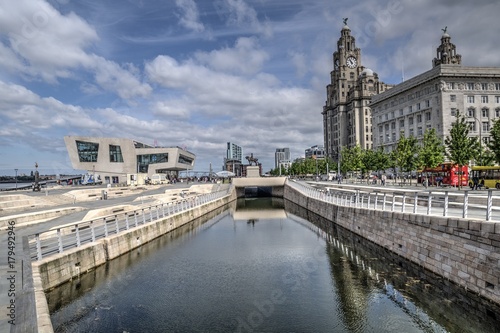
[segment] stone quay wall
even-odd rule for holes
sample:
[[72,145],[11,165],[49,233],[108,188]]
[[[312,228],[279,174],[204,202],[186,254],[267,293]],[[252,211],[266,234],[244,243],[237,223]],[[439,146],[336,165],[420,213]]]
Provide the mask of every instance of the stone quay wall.
[[321,200],[308,197],[296,189],[285,185],[284,198],[337,224],[417,264],[422,267],[447,279],[500,305],[500,223],[469,219],[419,215],[408,213],[385,211],[362,208],[338,206]]

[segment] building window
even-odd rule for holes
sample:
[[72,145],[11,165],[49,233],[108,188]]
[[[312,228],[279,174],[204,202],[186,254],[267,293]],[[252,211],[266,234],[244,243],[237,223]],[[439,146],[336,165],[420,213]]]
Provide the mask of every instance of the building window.
[[98,155],[99,143],[88,142],[80,141],[76,141],[77,150],[80,162],[97,162]]
[[143,173],[147,173],[148,171],[149,164],[164,163],[168,162],[168,153],[164,153],[160,154],[149,154],[137,155],[137,168],[138,172]]
[[430,100],[426,100],[426,107],[429,108],[430,106]]
[[392,134],[392,141],[395,142],[396,142],[396,134],[394,131]]
[[414,130],[412,127],[409,131],[409,135],[412,136],[414,136]]
[[488,84],[486,83],[481,83],[481,89],[484,90],[488,90]]
[[413,125],[413,117],[410,117],[409,120],[409,125]]
[[396,126],[396,122],[392,122],[391,125],[391,129],[394,130],[395,130]]
[[421,102],[417,103],[417,110],[421,110],[421,103],[419,103]]
[[473,108],[469,108],[468,111],[468,117],[475,117],[475,109]]
[[350,74],[350,79],[354,79],[354,74],[352,71]]
[[481,96],[481,102],[484,103],[488,103],[488,96]]
[[418,127],[417,131],[417,135],[420,136],[424,135],[423,134],[423,130],[422,127]]
[[121,151],[121,147],[116,145],[109,145],[110,158],[110,162],[124,162],[123,160],[123,156]]
[[490,122],[483,122],[482,124],[482,128],[483,132],[486,132],[490,130],[489,123]]
[[500,102],[500,96],[495,96],[495,100],[498,105]]
[[391,111],[391,119],[394,119],[395,115],[394,111]]
[[456,102],[456,95],[450,95],[450,101],[452,102]]
[[500,83],[495,83],[495,90],[500,90]]
[[399,111],[399,115],[402,116],[403,116],[404,112],[403,109],[400,109]]
[[452,116],[456,116],[456,113],[457,109],[455,108],[451,108],[451,114]]
[[422,121],[422,116],[423,115],[419,114],[417,116],[417,123],[421,123]]
[[470,103],[474,103],[474,96],[467,96],[467,102]]
[[448,82],[447,85],[448,85],[448,89],[455,89],[455,83],[453,82]]
[[405,124],[404,126],[404,119],[401,119],[399,122],[399,126],[400,128],[404,128]]
[[430,112],[426,112],[425,115],[425,119],[426,121],[430,121],[431,119],[431,113]]
[[466,84],[466,90],[474,90],[474,83],[470,83],[470,82]]
[[487,108],[483,108],[482,111],[482,117],[484,118],[488,118],[489,116],[489,109]]
[[498,119],[500,116],[500,108],[496,108],[495,111],[495,115]]
[[389,131],[389,124],[385,124],[385,130],[386,132]]
[[409,112],[411,113],[413,110],[411,104],[409,107]]

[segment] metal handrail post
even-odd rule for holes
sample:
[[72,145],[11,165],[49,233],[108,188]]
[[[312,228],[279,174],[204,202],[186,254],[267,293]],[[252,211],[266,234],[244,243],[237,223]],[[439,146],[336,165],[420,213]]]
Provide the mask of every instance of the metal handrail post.
[[443,210],[443,216],[448,216],[448,210],[449,196],[449,192],[447,191],[445,191],[444,207]]
[[487,207],[486,214],[486,221],[490,221],[491,217],[492,209],[492,191],[490,188],[488,191]]
[[468,212],[468,199],[469,191],[467,190],[465,190],[464,194],[463,207],[462,218],[467,218]]
[[119,216],[115,215],[115,220],[116,234],[120,233],[119,232],[119,228],[118,217]]
[[80,236],[78,224],[75,225],[76,241],[77,247],[80,247],[81,243],[80,240]]
[[104,226],[105,237],[108,237],[108,230],[106,218],[103,218]]
[[58,228],[57,231],[58,243],[58,247],[59,253],[62,253],[63,251],[62,237],[61,235],[60,228]]
[[432,200],[432,193],[433,192],[429,191],[428,201],[427,210],[427,215],[430,215],[431,214]]
[[93,219],[91,222],[90,220],[90,224],[91,232],[92,242],[95,242],[95,231],[93,221],[94,223]]
[[417,212],[417,208],[418,196],[418,192],[415,192],[414,195],[414,202],[413,213],[416,214]]
[[38,261],[42,260],[42,254],[41,245],[40,236],[37,232],[37,234],[35,234],[36,243],[37,255],[37,259]]

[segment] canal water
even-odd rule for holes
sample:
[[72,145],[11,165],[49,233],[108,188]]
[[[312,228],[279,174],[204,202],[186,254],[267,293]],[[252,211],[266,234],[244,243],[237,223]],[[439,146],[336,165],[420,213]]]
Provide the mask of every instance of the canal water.
[[267,332],[500,332],[499,308],[403,260],[310,212],[280,199],[260,198],[242,200],[147,244],[47,293],[52,322],[56,332]]

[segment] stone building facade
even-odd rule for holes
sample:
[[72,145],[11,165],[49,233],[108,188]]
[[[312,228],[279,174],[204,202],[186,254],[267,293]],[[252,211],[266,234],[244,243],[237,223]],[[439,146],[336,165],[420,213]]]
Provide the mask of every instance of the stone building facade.
[[389,90],[373,96],[371,104],[373,123],[374,148],[382,147],[387,151],[394,150],[401,135],[415,137],[421,141],[426,129],[435,128],[437,135],[444,140],[449,134],[452,124],[456,119],[457,112],[466,116],[470,126],[469,136],[479,137],[483,144],[488,142],[490,137],[489,133],[493,120],[500,117],[500,68],[482,67],[467,67],[461,65],[461,56],[457,54],[455,45],[451,43],[450,35],[445,31],[441,39],[441,44],[437,49],[437,55],[432,62],[433,68],[404,82],[397,85]]
[[355,44],[355,38],[351,35],[351,31],[344,20],[344,25],[341,31],[341,36],[337,43],[337,49],[333,54],[333,71],[331,71],[331,83],[326,87],[327,96],[326,102],[322,112],[325,155],[336,161],[339,157],[339,151],[344,147],[353,147],[357,145],[365,149],[373,148],[372,123],[372,118],[370,104],[370,100],[373,95],[381,93],[392,87],[379,81],[378,75],[371,70],[362,66],[361,51]]

